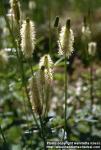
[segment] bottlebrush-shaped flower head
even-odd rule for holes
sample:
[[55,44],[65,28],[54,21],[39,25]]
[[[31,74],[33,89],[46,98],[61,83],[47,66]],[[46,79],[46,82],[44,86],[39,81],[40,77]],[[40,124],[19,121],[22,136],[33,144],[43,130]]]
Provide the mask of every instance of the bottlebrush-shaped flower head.
[[60,32],[59,37],[58,43],[59,49],[59,54],[62,55],[67,55],[65,56],[70,57],[71,53],[72,55],[73,50],[74,36],[72,29],[70,27],[68,22],[71,20],[67,20],[67,21],[66,25],[63,26]]
[[15,20],[18,22],[20,21],[20,4],[18,0],[10,0],[10,2],[11,10],[14,15]]
[[46,69],[52,67],[53,63],[51,58],[50,55],[47,54],[45,55],[40,59],[39,67],[40,69],[43,65]]
[[53,63],[51,58],[50,55],[44,55],[40,60],[39,67],[41,70],[43,66],[44,68],[44,72],[45,78],[48,82],[52,81],[53,77],[53,68],[52,70]]
[[82,26],[82,40],[87,41],[89,41],[91,38],[91,32],[89,26]]
[[89,55],[94,56],[96,52],[97,45],[96,42],[92,42],[88,43],[88,51]]
[[32,54],[34,50],[35,46],[35,29],[34,22],[30,21],[32,20],[27,19],[24,21],[23,22],[20,33],[21,33],[21,48],[23,52],[23,54],[24,54],[26,58],[28,58],[32,57]]

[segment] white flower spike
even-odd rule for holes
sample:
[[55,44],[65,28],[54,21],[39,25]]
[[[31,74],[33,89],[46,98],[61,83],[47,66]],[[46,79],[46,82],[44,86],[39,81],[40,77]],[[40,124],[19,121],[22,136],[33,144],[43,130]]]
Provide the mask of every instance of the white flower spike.
[[32,56],[33,50],[34,52],[35,44],[35,29],[34,22],[30,21],[32,20],[27,19],[24,21],[23,22],[20,33],[21,33],[21,48],[26,59],[27,58],[31,58]]
[[66,25],[62,27],[61,31],[59,35],[58,45],[59,47],[59,54],[61,55],[65,55],[69,58],[71,55],[73,51],[74,36],[72,29],[70,27],[70,21],[68,18]]

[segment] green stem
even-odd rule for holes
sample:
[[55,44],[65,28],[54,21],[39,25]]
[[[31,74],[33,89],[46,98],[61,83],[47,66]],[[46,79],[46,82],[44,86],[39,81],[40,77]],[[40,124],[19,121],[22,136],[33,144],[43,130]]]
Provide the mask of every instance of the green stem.
[[50,85],[49,85],[44,88],[46,88],[45,92],[46,90],[45,101],[45,117],[49,116],[48,115],[49,108],[50,104]]
[[31,72],[32,76],[34,75],[33,68],[32,60],[31,59],[29,60],[28,61]]
[[44,143],[44,150],[47,150],[47,146],[46,148],[47,143],[46,138],[44,132],[45,134],[44,129],[43,122],[41,116],[39,116],[40,123],[41,129],[42,138]]
[[90,90],[91,102],[91,114],[93,110],[93,104],[94,100],[93,93],[93,66],[91,64],[90,71],[90,83],[91,87]]
[[[24,92],[23,91],[23,95],[24,107],[24,111],[26,118],[26,122],[28,122],[29,122],[27,111],[27,108],[25,98]],[[30,130],[30,124],[28,123],[28,127]]]
[[[44,93],[45,84],[41,83],[42,85],[42,90],[41,88],[42,94],[42,106],[44,110],[45,100],[45,91]],[[45,116],[45,111],[44,113],[44,118]]]
[[[90,72],[90,87],[91,85],[90,91],[91,103],[91,107],[90,110],[92,116],[93,114],[93,105],[94,101],[93,92],[93,65],[91,63]],[[90,133],[92,136],[92,124],[90,124]]]
[[51,3],[50,1],[49,10],[49,52],[51,55],[51,50],[52,48],[51,43],[52,45],[51,38]]
[[65,74],[65,81],[64,85],[65,89],[65,112],[64,116],[65,120],[63,121],[65,121],[64,130],[64,138],[65,136],[65,130],[66,132],[66,137],[67,135],[67,58],[65,53],[65,62],[64,66]]
[[0,126],[0,130],[2,137],[3,140],[5,145],[7,144],[3,131],[1,127],[1,124]]

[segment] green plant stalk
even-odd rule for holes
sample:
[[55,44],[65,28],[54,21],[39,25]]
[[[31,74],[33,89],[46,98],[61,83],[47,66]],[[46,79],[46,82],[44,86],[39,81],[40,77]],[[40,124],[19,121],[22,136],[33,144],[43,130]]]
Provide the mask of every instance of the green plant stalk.
[[48,113],[50,102],[50,84],[47,88],[47,86],[44,88],[46,88],[45,92],[46,90],[45,97],[45,117],[49,116],[48,115]]
[[52,44],[51,37],[51,3],[50,1],[49,10],[49,53],[51,54],[52,45],[50,44]]
[[32,57],[31,59],[27,59],[29,60],[27,61],[29,65],[31,71],[32,77],[34,75],[33,68]]
[[0,129],[1,135],[5,145],[7,144],[5,137],[5,136],[1,127],[1,126],[0,124]]
[[[41,87],[42,95],[42,109],[44,109],[45,101],[45,94],[44,87],[45,89],[45,84],[42,84],[42,89]],[[44,118],[45,116],[45,111],[44,113]]]
[[90,70],[90,82],[91,86],[90,90],[91,102],[91,114],[93,111],[93,105],[94,101],[93,90],[93,65],[91,65]]
[[[93,81],[93,65],[91,63],[90,70],[90,87],[91,85],[90,90],[91,103],[91,107],[90,110],[92,116],[93,114],[93,106],[94,100],[93,91],[94,93],[93,86],[94,86]],[[90,127],[90,133],[92,136],[92,124]]]
[[66,138],[67,136],[67,57],[65,53],[65,62],[64,66],[65,76],[64,85],[65,91],[64,89],[65,93],[65,111],[64,116],[65,120],[64,131],[64,139],[65,137],[65,130],[66,132]]
[[[25,93],[23,91],[23,95],[24,105],[24,112],[26,116],[26,121],[28,121],[28,119],[27,108],[25,98],[25,94],[24,96]],[[28,128],[30,128],[30,125],[28,123]]]
[[47,146],[45,145],[47,145],[47,141],[45,137],[45,136],[44,132],[45,134],[44,129],[42,118],[41,115],[39,117],[41,129],[41,133],[44,144],[44,150],[47,150]]

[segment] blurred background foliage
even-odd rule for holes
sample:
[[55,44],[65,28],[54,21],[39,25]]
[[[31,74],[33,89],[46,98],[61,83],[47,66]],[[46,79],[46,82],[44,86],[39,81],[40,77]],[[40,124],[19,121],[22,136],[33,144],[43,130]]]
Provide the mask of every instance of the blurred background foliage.
[[[40,57],[44,54],[49,52],[54,62],[55,62],[59,59],[58,52],[57,40],[56,31],[54,28],[54,21],[56,16],[60,16],[60,27],[64,24],[67,18],[70,17],[72,21],[72,27],[74,31],[75,36],[74,51],[73,55],[70,57],[68,67],[67,69],[69,82],[68,85],[68,97],[67,104],[68,128],[67,126],[68,134],[68,141],[101,141],[101,0],[20,0],[21,6],[22,15],[22,19],[28,16],[35,22],[37,36],[37,42],[34,54],[33,55],[33,70],[36,71],[38,62]],[[26,98],[22,86],[19,68],[16,57],[15,52],[15,47],[12,41],[11,36],[8,29],[4,17],[3,19],[2,8],[0,5],[0,50],[5,49],[8,54],[8,63],[2,64],[0,57],[0,123],[6,139],[7,143],[5,145],[3,142],[2,136],[0,136],[0,150],[9,150],[7,149],[16,150],[30,150],[32,149],[41,150],[43,144],[40,135],[37,131],[35,124],[29,111],[27,107]],[[51,95],[51,102],[50,107],[49,118],[46,118],[44,121],[46,125],[46,130],[45,130],[48,140],[61,140],[63,134],[64,118],[63,120],[64,98],[64,74],[63,67],[64,63],[62,60],[54,70],[54,80]],[[97,42],[97,50],[95,55],[92,60],[89,54],[85,55],[84,45],[81,39],[81,29],[83,22],[84,15],[87,17],[87,22],[91,28],[92,34],[91,40]],[[93,65],[93,95],[94,99],[92,109],[91,106],[91,96],[90,92],[91,84],[91,75],[90,73],[91,65]],[[30,72],[29,66],[26,62],[26,60],[21,60],[24,61],[24,68],[26,75],[26,80],[29,79],[31,71]],[[9,8],[10,10],[9,0],[3,0],[3,4],[7,15],[9,18]],[[28,119],[26,119],[26,110],[27,108],[28,115]],[[16,28],[12,30],[14,30],[14,34],[16,37]],[[11,25],[13,23],[9,20]]]

